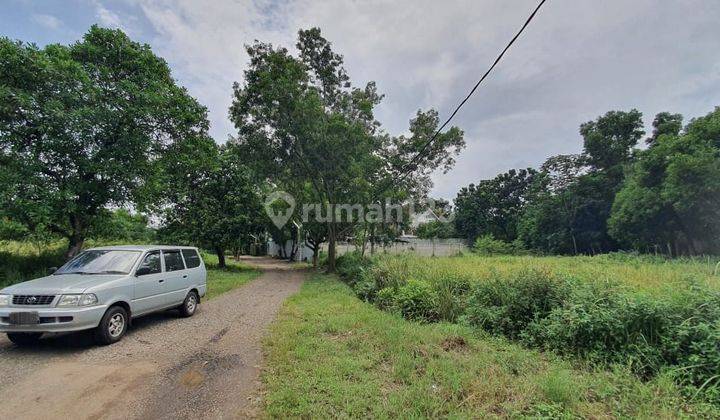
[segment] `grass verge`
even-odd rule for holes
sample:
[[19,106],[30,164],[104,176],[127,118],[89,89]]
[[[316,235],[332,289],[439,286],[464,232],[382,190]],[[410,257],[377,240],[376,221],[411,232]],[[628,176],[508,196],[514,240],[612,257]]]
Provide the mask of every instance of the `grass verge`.
[[522,348],[501,338],[490,337],[456,324],[418,324],[382,311],[357,299],[349,288],[331,276],[318,275],[304,284],[300,293],[288,299],[265,342],[267,356],[263,379],[266,389],[265,408],[267,416],[276,417],[526,417],[662,417],[716,417],[720,414],[712,405],[687,403],[672,380],[662,375],[643,383],[629,372],[619,369],[613,371],[587,370],[552,355]]
[[208,289],[205,299],[211,299],[245,284],[259,276],[261,272],[241,262],[233,260],[229,258],[226,261],[227,266],[223,269],[217,268],[217,257],[203,254],[203,260],[205,261],[207,270],[207,279]]

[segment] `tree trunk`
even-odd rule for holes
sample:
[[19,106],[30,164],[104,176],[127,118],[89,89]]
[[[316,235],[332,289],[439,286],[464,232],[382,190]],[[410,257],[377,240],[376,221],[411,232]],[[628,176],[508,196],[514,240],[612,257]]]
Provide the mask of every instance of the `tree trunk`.
[[85,238],[83,224],[79,217],[74,215],[70,217],[70,221],[72,232],[68,238],[69,242],[68,244],[68,248],[65,254],[66,260],[69,260],[75,256],[81,251]]
[[84,235],[77,233],[73,233],[69,238],[68,248],[65,255],[65,259],[69,260],[77,255],[81,250],[84,243]]
[[335,228],[332,223],[328,227],[328,272],[333,273],[335,272],[336,260],[336,235]]
[[319,250],[320,246],[319,245],[314,248],[313,247],[313,252],[312,263],[314,268],[317,268],[318,264],[319,254]]
[[218,267],[221,268],[226,268],[226,264],[225,257],[224,249],[221,247],[216,247],[215,250],[216,253],[218,258]]
[[573,244],[574,254],[574,255],[578,255],[578,249],[575,235],[572,233],[571,235]]

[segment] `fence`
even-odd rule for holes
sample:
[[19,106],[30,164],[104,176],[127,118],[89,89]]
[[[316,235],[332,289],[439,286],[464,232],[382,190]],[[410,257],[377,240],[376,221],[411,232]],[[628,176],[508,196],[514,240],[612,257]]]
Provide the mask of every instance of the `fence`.
[[[406,239],[407,242],[394,242],[386,246],[378,245],[375,246],[375,252],[379,253],[383,252],[392,254],[409,253],[424,256],[451,256],[461,252],[470,250],[463,239],[416,239]],[[356,246],[352,243],[344,242],[337,243],[337,254],[339,255],[356,250]],[[327,244],[323,244],[322,251],[327,253]],[[366,254],[370,253],[369,243],[366,248]]]

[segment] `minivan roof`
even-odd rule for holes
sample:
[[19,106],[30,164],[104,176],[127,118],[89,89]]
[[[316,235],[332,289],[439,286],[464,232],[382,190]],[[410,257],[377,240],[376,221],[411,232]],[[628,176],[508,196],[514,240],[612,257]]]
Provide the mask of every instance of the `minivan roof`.
[[89,250],[121,250],[136,251],[159,250],[165,250],[188,249],[198,249],[195,247],[186,246],[168,245],[116,245],[114,246],[107,246],[90,248]]

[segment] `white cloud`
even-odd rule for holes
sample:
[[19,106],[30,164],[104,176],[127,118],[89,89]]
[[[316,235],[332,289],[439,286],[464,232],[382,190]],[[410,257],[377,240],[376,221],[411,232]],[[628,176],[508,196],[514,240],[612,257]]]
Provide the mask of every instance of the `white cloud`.
[[96,15],[99,20],[99,23],[103,26],[117,29],[121,29],[126,32],[131,33],[130,32],[119,15],[107,8],[101,3],[99,1],[95,1],[95,7]]
[[[452,199],[459,188],[513,167],[536,165],[550,155],[580,151],[579,124],[612,109],[640,108],[648,121],[659,111],[683,112],[687,118],[709,112],[720,99],[720,57],[712,53],[720,49],[720,3],[712,0],[686,0],[671,2],[608,0],[603,2],[558,0],[547,3],[535,20],[453,122],[465,130],[468,148],[459,158],[455,171],[436,177],[435,194]],[[288,2],[252,0],[181,1],[127,0],[139,8],[156,33],[149,43],[172,65],[175,75],[210,111],[213,135],[219,142],[235,131],[226,116],[231,100],[231,83],[242,79],[247,59],[243,45],[257,39],[293,48],[298,29],[318,25],[337,51],[345,55],[347,68],[356,85],[373,79],[387,96],[377,115],[390,133],[403,132],[416,109],[433,107],[446,117],[517,30],[535,5],[536,0],[432,1],[337,0],[333,1],[292,0]],[[106,20],[120,26],[119,16],[106,9]]]
[[62,21],[56,17],[51,15],[45,14],[34,14],[31,19],[36,23],[45,27],[49,29],[55,30],[62,26]]

